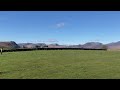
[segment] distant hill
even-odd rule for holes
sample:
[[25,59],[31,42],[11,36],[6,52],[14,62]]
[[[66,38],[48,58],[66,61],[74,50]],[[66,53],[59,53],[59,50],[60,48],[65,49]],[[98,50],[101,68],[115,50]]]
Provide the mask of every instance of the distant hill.
[[18,44],[20,48],[32,48],[41,47],[48,46],[44,43],[35,43],[37,44],[31,43],[20,43]]
[[82,45],[78,44],[80,45],[69,45],[68,48],[82,48]]
[[82,48],[86,48],[97,49],[101,49],[103,46],[103,44],[98,42],[87,42],[89,43],[84,43],[86,44],[82,45]]
[[21,43],[19,44],[18,44],[20,48],[35,48],[37,46],[35,44],[31,43]]
[[[75,45],[68,45],[70,46],[66,45],[52,44],[47,45],[44,43],[21,43],[17,44],[13,41],[8,41],[10,42],[0,42],[0,48],[14,49],[19,48],[40,48],[44,47],[51,48],[81,48],[96,49],[102,49],[104,45],[104,44],[103,44],[99,42],[88,42],[82,45],[83,44]],[[113,50],[120,50],[120,41],[116,42],[114,42],[106,44],[105,45],[106,45],[108,49]]]
[[0,42],[0,48],[5,48],[12,49],[19,48],[19,46],[13,41],[9,41],[11,42]]
[[120,49],[120,41],[116,42],[114,42],[107,44],[106,44],[109,50],[110,49]]

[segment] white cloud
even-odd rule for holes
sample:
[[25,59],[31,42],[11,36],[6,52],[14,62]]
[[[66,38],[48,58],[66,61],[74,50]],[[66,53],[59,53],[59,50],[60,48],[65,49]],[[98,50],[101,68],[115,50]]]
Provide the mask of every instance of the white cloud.
[[58,40],[54,39],[48,39],[47,42],[58,42]]
[[49,39],[47,40],[41,40],[31,41],[29,42],[40,43],[45,43],[50,42],[48,43],[54,42],[54,43],[59,41],[55,39]]
[[63,22],[56,24],[57,28],[61,28],[65,26],[65,23]]
[[95,41],[100,41],[100,39],[96,39]]

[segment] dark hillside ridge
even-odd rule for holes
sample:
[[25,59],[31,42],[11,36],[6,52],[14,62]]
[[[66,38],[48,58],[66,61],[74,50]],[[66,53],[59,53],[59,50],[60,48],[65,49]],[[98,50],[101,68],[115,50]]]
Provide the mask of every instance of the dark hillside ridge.
[[0,42],[0,48],[8,48],[12,49],[21,48],[13,41],[9,41],[11,42]]

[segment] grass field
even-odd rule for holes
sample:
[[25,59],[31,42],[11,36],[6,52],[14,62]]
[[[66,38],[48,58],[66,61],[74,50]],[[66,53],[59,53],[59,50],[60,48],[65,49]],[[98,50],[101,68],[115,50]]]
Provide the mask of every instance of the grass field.
[[38,51],[12,52],[7,52],[2,54],[4,55],[0,55],[0,79],[43,79],[120,79],[120,52],[118,51],[97,51],[71,50],[40,50],[42,51]]

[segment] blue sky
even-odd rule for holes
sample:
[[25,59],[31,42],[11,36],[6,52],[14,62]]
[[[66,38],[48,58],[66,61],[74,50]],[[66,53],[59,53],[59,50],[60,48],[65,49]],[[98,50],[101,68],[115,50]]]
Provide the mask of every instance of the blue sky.
[[120,41],[120,11],[0,11],[0,41],[14,41],[18,43],[28,42],[37,43],[41,42],[48,43],[70,44],[83,44],[87,42],[99,42],[106,43]]

